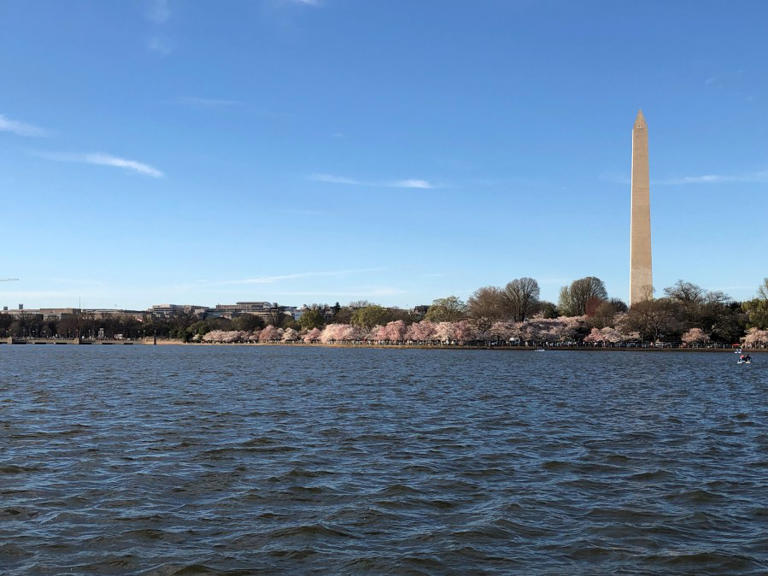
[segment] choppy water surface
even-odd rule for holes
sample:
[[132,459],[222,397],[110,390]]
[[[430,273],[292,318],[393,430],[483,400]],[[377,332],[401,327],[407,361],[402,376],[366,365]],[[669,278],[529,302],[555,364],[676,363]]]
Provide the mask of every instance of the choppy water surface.
[[765,574],[768,570],[768,355],[758,355],[752,366],[737,366],[733,354],[445,351],[258,347],[145,347],[1,346],[0,351],[0,566],[4,574],[533,574]]

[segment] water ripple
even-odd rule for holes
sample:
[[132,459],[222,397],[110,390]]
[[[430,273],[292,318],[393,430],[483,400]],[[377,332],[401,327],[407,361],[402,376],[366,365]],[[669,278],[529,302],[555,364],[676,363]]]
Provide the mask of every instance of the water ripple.
[[768,574],[768,394],[768,357],[759,354],[749,371],[737,370],[728,354],[536,353],[478,351],[370,350],[275,347],[1,347],[0,371],[0,567],[8,575],[93,574],[179,575],[306,574]]

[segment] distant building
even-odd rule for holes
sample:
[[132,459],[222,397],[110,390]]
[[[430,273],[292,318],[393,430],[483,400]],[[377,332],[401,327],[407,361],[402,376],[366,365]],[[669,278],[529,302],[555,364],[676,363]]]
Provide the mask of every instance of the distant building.
[[170,318],[178,316],[189,315],[204,317],[209,309],[203,306],[189,305],[165,304],[153,305],[149,310],[149,314],[155,317],[166,318]]
[[238,316],[247,315],[255,315],[260,317],[266,321],[272,320],[276,314],[287,314],[291,316],[295,319],[298,312],[297,307],[286,306],[282,306],[275,302],[261,301],[263,302],[238,302],[234,304],[217,304],[214,309],[209,308],[206,316],[213,317],[234,318]]
[[81,315],[86,315],[98,319],[102,319],[106,317],[131,317],[141,320],[146,312],[140,311],[114,309],[93,309],[63,308],[15,309],[9,310],[5,306],[1,313],[16,317],[29,317],[38,316],[45,320],[60,320],[67,317],[71,317]]
[[4,307],[2,313],[18,318],[19,317],[28,317],[39,316],[46,320],[59,320],[64,317],[76,315],[81,312],[80,309],[70,308],[55,308],[27,309],[21,307],[18,309],[13,309],[9,310]]
[[424,317],[429,309],[431,307],[428,305],[418,305],[420,306],[416,306],[412,309],[412,313],[416,316],[420,317]]

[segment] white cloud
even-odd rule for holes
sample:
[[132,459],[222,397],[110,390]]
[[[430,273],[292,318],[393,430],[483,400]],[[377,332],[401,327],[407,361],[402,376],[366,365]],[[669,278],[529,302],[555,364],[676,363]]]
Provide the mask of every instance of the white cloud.
[[355,185],[359,186],[387,188],[416,189],[432,189],[436,186],[426,180],[420,179],[409,179],[385,181],[365,181],[352,178],[324,173],[310,175],[309,179],[313,181],[334,184]]
[[320,4],[320,0],[285,0],[288,2],[294,4],[312,6],[319,6]]
[[84,155],[84,162],[96,165],[108,166],[122,168],[155,178],[161,178],[164,176],[163,172],[149,165],[143,163],[106,154],[98,153],[93,153]]
[[115,167],[155,178],[164,178],[164,173],[153,166],[140,162],[103,153],[68,154],[64,153],[47,153],[33,153],[37,156],[47,159],[62,162],[67,162],[82,163],[101,166]]
[[165,23],[171,17],[171,11],[167,0],[151,0],[146,14],[147,18],[154,23],[161,24]]
[[752,183],[768,183],[768,171],[758,171],[739,174],[708,174],[692,176],[688,176],[665,179],[653,182],[653,184],[662,185],[708,184],[713,183],[727,183],[731,182]]
[[330,174],[314,174],[309,177],[309,179],[318,182],[337,184],[360,185],[365,185],[363,182],[350,178],[332,175]]
[[190,97],[182,97],[178,99],[178,102],[185,105],[196,108],[224,108],[242,105],[242,101],[231,99],[209,98],[192,96]]
[[426,189],[432,189],[434,186],[425,180],[417,179],[408,179],[404,180],[401,180],[390,183],[390,187],[403,188]]
[[12,120],[1,114],[0,115],[0,132],[9,132],[20,136],[33,137],[42,137],[47,135],[47,132],[41,128],[30,124]]

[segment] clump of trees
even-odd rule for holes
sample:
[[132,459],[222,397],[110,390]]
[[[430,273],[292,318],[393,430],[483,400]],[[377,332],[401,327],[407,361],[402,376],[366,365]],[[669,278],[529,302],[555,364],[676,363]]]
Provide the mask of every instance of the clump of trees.
[[31,314],[0,314],[0,336],[51,338],[95,337],[140,339],[154,336],[192,342],[223,343],[342,343],[448,345],[575,345],[598,346],[679,345],[688,347],[727,346],[741,343],[745,347],[768,347],[768,277],[759,287],[755,298],[741,303],[734,301],[722,292],[705,290],[695,284],[681,280],[664,290],[662,297],[637,303],[630,310],[622,300],[609,297],[603,282],[598,277],[588,276],[563,287],[557,304],[540,300],[539,284],[530,277],[516,278],[502,287],[487,286],[477,289],[465,302],[454,295],[436,299],[431,305],[408,310],[361,301],[342,306],[313,305],[305,309],[298,321],[278,310],[268,318],[246,314],[233,318],[201,318],[190,314],[161,319],[147,314],[142,317],[77,314],[54,320]]

